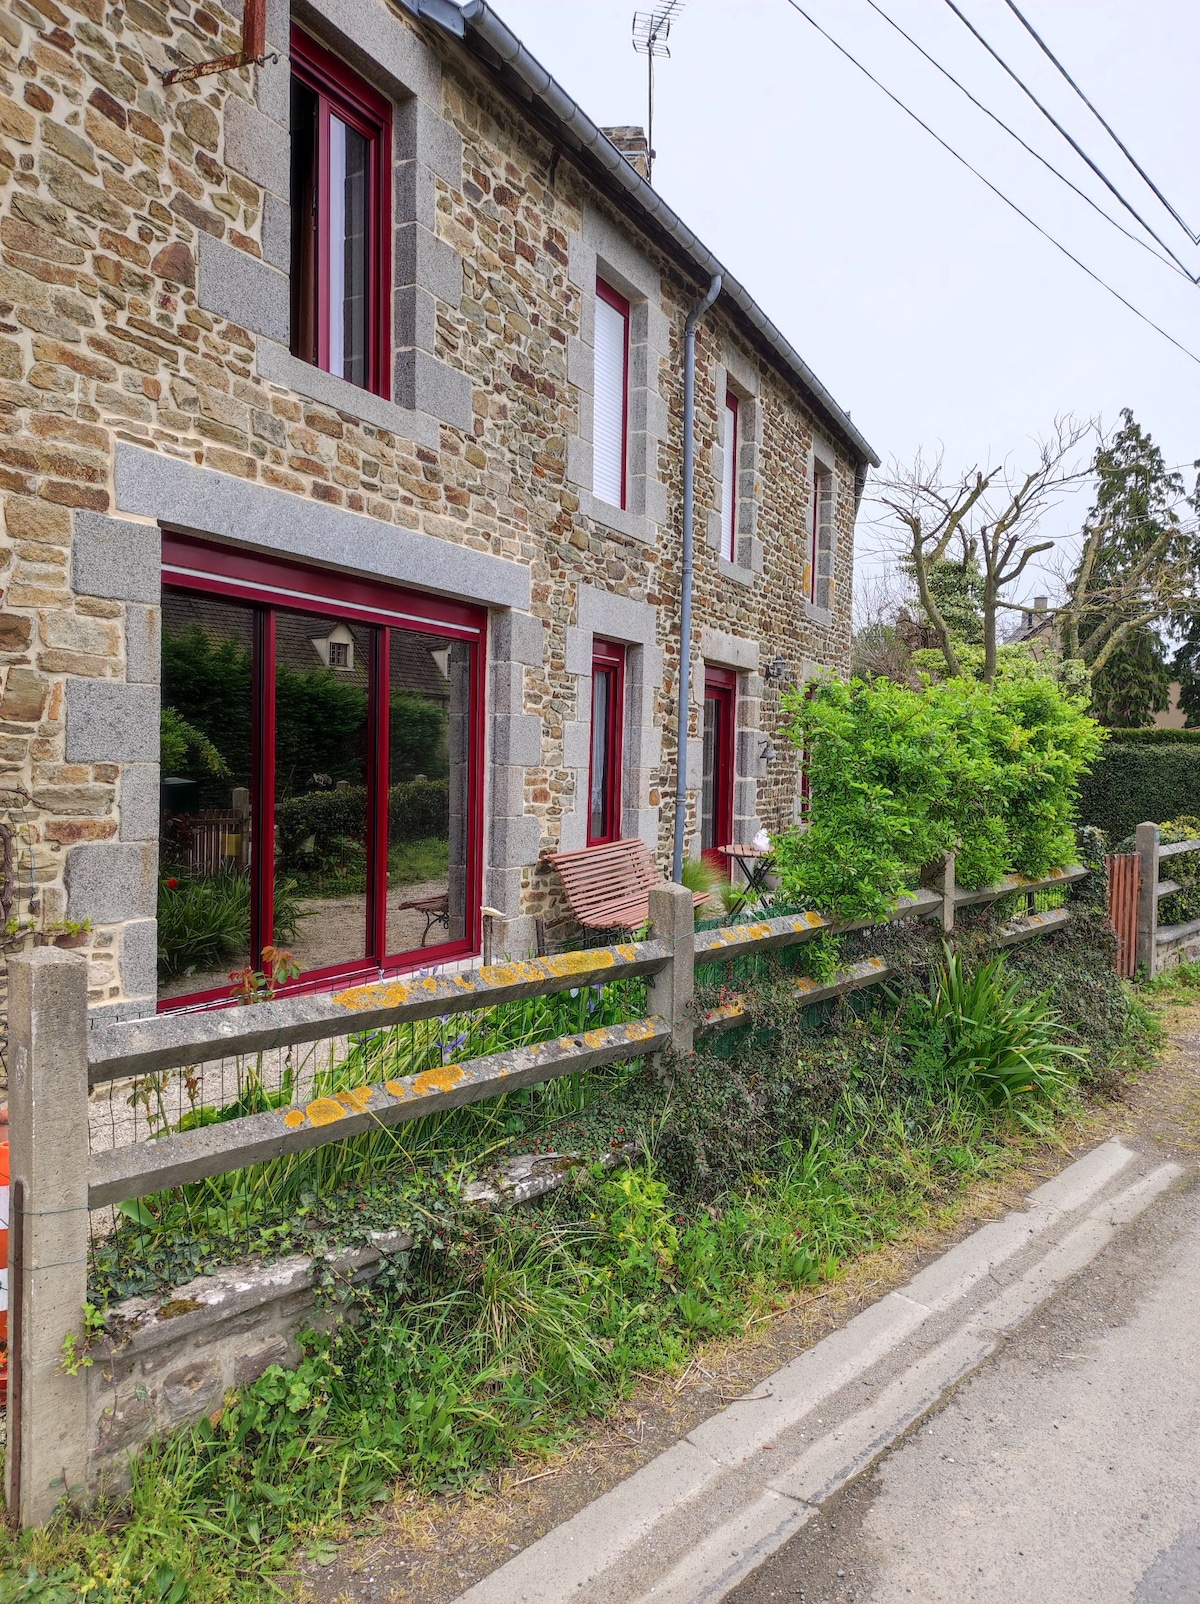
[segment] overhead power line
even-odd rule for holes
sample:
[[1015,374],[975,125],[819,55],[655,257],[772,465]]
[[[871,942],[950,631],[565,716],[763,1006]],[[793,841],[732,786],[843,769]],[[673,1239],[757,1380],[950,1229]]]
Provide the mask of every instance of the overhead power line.
[[1195,244],[1200,244],[1200,233],[1192,229],[1136,159],[1126,145],[1018,7],[1013,0],[1006,0],[1006,4],[1113,141],[1173,219]]
[[1141,215],[1096,162],[1088,154],[1079,143],[1038,98],[953,0],[945,0],[946,5],[1049,122],[1129,213],[1195,283],[1200,282],[1161,237]]
[[1200,275],[1192,275],[1180,266],[1176,260],[1162,254],[1143,238],[1123,225],[1019,134],[995,112],[978,98],[952,73],[903,28],[876,0],[867,0],[867,4],[916,51],[963,94],[973,104],[1108,223],[1162,264],[1195,284],[1200,283]]
[[978,170],[972,163],[952,146],[879,79],[843,45],[835,38],[796,0],[786,0],[787,4],[900,109],[957,161],[975,176],[997,197],[1091,279],[1110,294],[1137,317],[1199,366],[1200,357],[1167,331],[1088,266]]

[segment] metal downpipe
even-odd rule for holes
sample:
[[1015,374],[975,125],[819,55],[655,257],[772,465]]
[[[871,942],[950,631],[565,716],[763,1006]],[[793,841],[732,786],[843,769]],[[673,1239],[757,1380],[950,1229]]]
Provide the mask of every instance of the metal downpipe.
[[683,507],[682,557],[677,738],[677,760],[672,877],[677,884],[682,881],[687,789],[687,756],[690,703],[692,604],[694,565],[694,424],[695,402],[695,338],[697,325],[719,296],[722,286],[722,274],[713,277],[706,296],[689,314],[686,320],[684,342]]

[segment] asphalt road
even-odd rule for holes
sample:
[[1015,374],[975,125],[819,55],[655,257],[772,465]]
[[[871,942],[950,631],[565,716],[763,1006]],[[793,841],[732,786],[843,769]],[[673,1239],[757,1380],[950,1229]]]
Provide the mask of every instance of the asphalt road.
[[1200,1604],[1200,1186],[1189,1180],[1167,1194],[1046,1305],[932,1415],[894,1446],[870,1473],[830,1502],[809,1525],[728,1598],[732,1604],[1017,1604]]

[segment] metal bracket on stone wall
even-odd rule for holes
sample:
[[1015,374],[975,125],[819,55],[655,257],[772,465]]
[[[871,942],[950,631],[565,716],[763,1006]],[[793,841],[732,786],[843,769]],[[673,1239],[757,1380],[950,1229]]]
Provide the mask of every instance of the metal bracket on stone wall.
[[161,74],[164,86],[193,81],[203,76],[242,68],[249,65],[262,65],[268,60],[279,61],[278,54],[266,52],[266,0],[244,0],[244,8],[241,50],[209,61],[171,69]]

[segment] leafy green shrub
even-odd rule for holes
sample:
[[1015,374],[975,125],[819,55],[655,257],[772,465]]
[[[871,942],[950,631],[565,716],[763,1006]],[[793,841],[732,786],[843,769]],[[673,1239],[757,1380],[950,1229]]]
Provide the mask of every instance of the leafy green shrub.
[[[345,840],[365,841],[368,793],[366,786],[347,786],[341,789],[314,791],[280,803],[276,807],[276,842],[281,864],[287,873],[312,875],[339,861],[345,849],[339,844]],[[393,785],[388,792],[390,842],[446,837],[449,812],[449,782],[444,779],[406,782]]]
[[[249,875],[239,869],[225,868],[212,875],[179,874],[160,877],[158,891],[158,971],[161,979],[217,970],[225,963],[245,959],[249,941],[251,892]],[[295,939],[302,915],[295,899],[295,883],[278,880],[275,890],[275,940],[279,945]]]
[[[1101,829],[1114,841],[1132,834],[1139,822],[1159,823],[1194,812],[1200,793],[1200,745],[1183,740],[1126,740],[1123,736],[1110,742],[1081,786],[1080,819]],[[1164,736],[1187,736],[1188,732],[1163,732]]]
[[[197,730],[215,747],[229,772],[240,775],[249,773],[252,742],[252,655],[248,647],[230,639],[213,641],[198,624],[178,633],[164,627],[162,634],[163,701],[186,723]],[[206,765],[183,769],[183,777],[212,778]]]
[[986,886],[1014,869],[1034,876],[1070,860],[1074,849],[1072,821],[1080,774],[1100,747],[1104,734],[1086,712],[1085,703],[1051,678],[1021,669],[986,685],[971,679],[944,680],[915,690],[887,681],[822,681],[808,692],[784,696],[791,740],[806,753],[813,783],[807,822],[774,840],[783,893],[840,919],[883,918],[899,891],[916,883],[923,866],[955,849],[957,879],[966,886]]
[[1062,1040],[1062,1022],[1042,997],[1023,995],[1021,978],[1007,976],[1004,957],[996,957],[967,974],[961,955],[946,949],[946,958],[928,994],[915,994],[906,1005],[901,1038],[911,1058],[914,1077],[973,1096],[988,1106],[1009,1106],[1022,1120],[1028,1117],[1013,1105],[1030,1094],[1046,1099],[1061,1091],[1070,1081],[1069,1064],[1083,1062],[1087,1050]]
[[1112,728],[1109,733],[1112,745],[1146,744],[1157,745],[1189,745],[1200,744],[1200,729],[1192,728],[1177,729],[1155,726],[1137,728]]
[[448,716],[445,706],[439,702],[393,690],[390,700],[389,754],[392,779],[399,783],[411,781],[419,774],[430,780],[444,778],[447,771]]
[[160,757],[161,771],[164,776],[179,775],[186,767],[198,768],[218,777],[227,776],[229,771],[221,755],[211,741],[170,706],[163,706],[160,715]]

